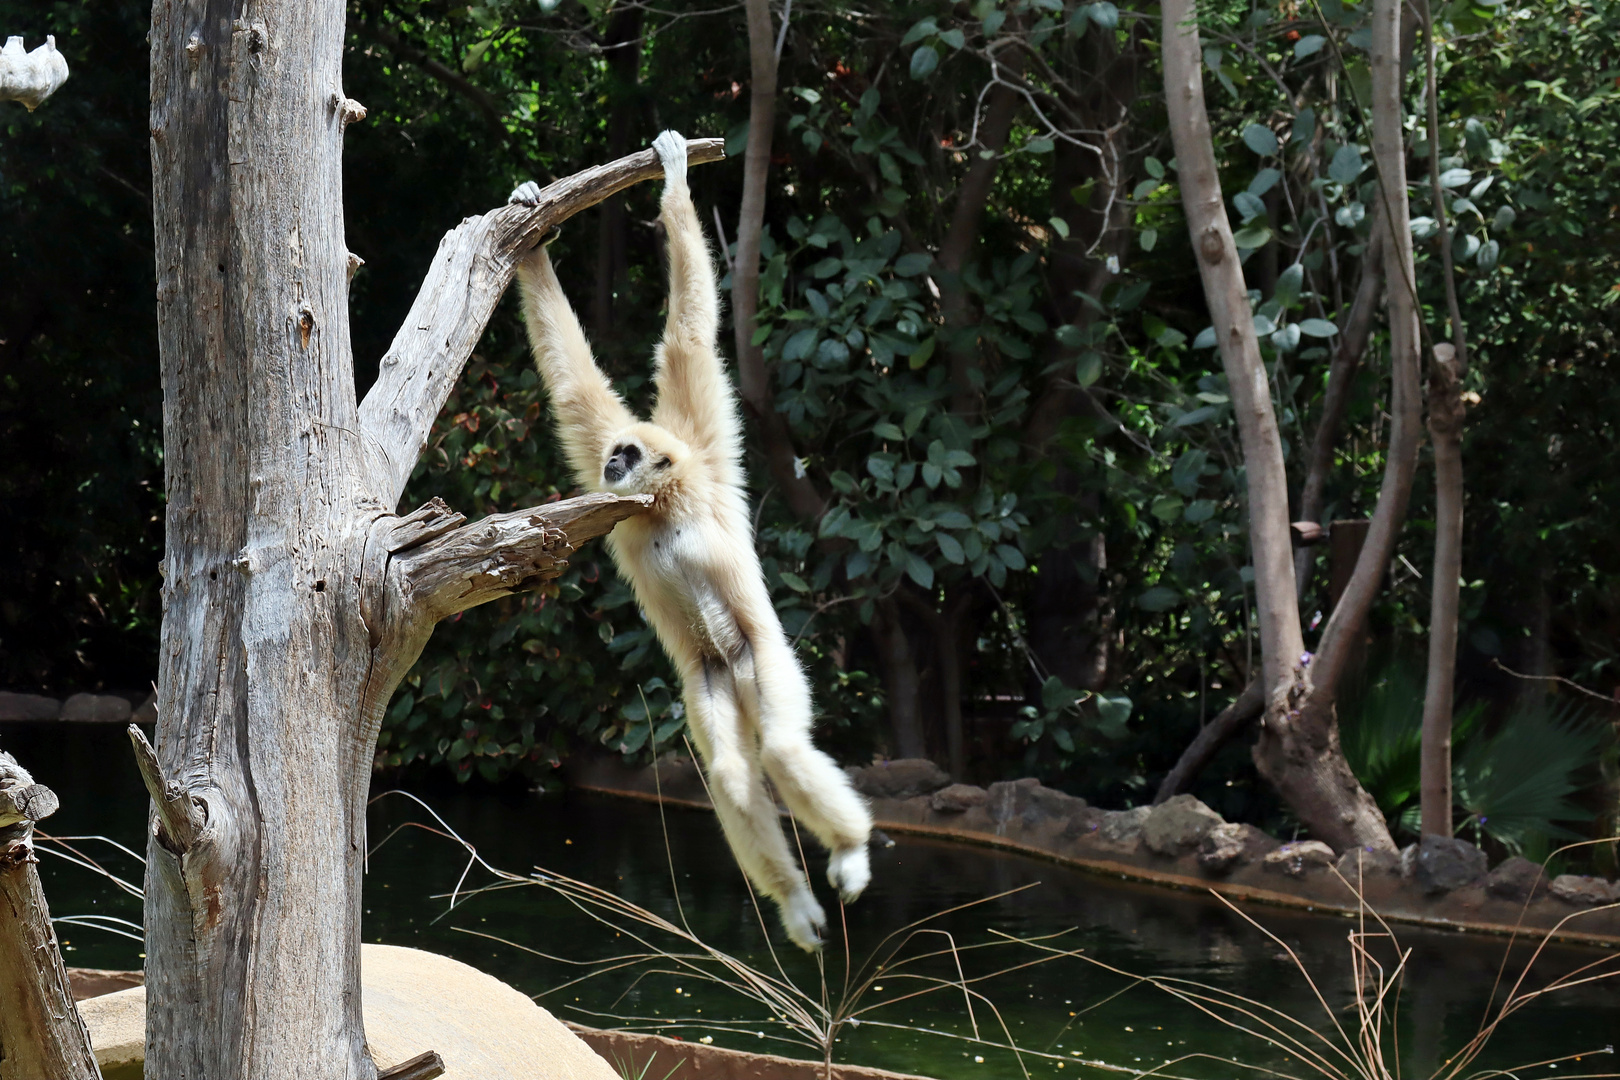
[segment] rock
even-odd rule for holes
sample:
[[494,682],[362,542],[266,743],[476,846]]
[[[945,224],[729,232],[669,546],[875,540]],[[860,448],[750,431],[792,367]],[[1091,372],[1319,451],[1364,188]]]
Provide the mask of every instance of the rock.
[[940,813],[962,813],[973,807],[983,805],[989,797],[985,789],[973,785],[959,784],[952,784],[933,793],[930,799],[930,806],[933,811]]
[[1504,861],[1485,877],[1485,891],[1495,898],[1521,903],[1540,898],[1546,894],[1549,884],[1541,865],[1519,856],[1514,856]]
[[1376,875],[1397,876],[1401,874],[1401,858],[1398,853],[1383,849],[1350,848],[1341,855],[1336,864],[1337,871],[1352,887]]
[[1282,873],[1292,877],[1303,877],[1307,872],[1334,865],[1336,857],[1332,849],[1324,843],[1315,840],[1285,843],[1264,857],[1263,865],[1266,870]]
[[1158,854],[1173,857],[1180,854],[1184,849],[1195,847],[1216,827],[1225,824],[1219,815],[1191,794],[1178,795],[1151,809],[1142,829],[1142,838],[1147,847]]
[[158,718],[157,711],[157,701],[155,693],[149,693],[143,702],[134,709],[130,717],[130,721],[137,724],[155,724]]
[[[444,1080],[539,1080],[566,1076],[572,1080],[617,1080],[618,1074],[563,1024],[519,991],[469,966],[443,956],[412,949],[370,944],[361,946],[363,1015],[367,1045],[379,1068],[385,1069],[432,1049],[445,1061]],[[98,1063],[106,1076],[144,1061],[145,986],[83,1001],[80,1006]]]
[[130,703],[127,699],[112,695],[99,695],[80,693],[71,696],[62,704],[60,717],[63,721],[120,723],[129,721],[131,713]]
[[1210,873],[1221,874],[1229,872],[1237,866],[1263,857],[1278,846],[1278,842],[1254,825],[1224,822],[1209,830],[1200,842],[1197,860],[1201,868]]
[[1029,793],[1030,803],[1045,816],[1053,818],[1068,818],[1087,808],[1088,804],[1085,799],[1054,789],[1038,786]]
[[1140,844],[1143,828],[1152,808],[1143,806],[1124,811],[1104,811],[1102,823],[1093,835],[1095,843],[1110,850],[1125,854],[1133,853]]
[[950,784],[950,777],[933,762],[925,759],[902,759],[894,761],[881,762],[859,770],[853,778],[857,790],[868,797],[900,799],[929,794]]
[[[987,808],[992,820],[999,826],[1015,818],[1023,818],[1030,809],[1032,794],[1042,787],[1037,779],[1023,778],[1018,780],[993,783],[987,790]],[[1033,824],[1034,816],[1024,823]]]
[[5,692],[0,692],[0,721],[36,721],[57,719],[61,710],[61,703],[53,698],[32,694]]
[[1488,864],[1485,854],[1472,844],[1456,838],[1426,833],[1419,843],[1402,852],[1402,872],[1427,895],[1436,895],[1454,891],[1474,883],[1485,876]]
[[1551,894],[1567,903],[1580,906],[1593,906],[1620,902],[1620,886],[1597,877],[1563,874],[1553,879],[1550,888]]
[[75,1000],[80,1001],[109,994],[144,984],[144,972],[112,969],[98,969],[70,967],[66,969],[71,989]]

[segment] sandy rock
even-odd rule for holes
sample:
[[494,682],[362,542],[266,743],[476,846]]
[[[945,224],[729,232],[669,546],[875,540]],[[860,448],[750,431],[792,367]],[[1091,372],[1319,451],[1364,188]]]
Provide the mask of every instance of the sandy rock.
[[61,711],[61,703],[53,698],[33,694],[6,692],[0,692],[0,721],[33,721],[57,719]]
[[1292,877],[1302,877],[1310,871],[1335,865],[1336,856],[1332,849],[1324,843],[1315,840],[1285,843],[1265,856],[1262,861],[1266,870],[1285,874]]
[[950,777],[933,762],[925,759],[901,759],[875,764],[859,770],[852,778],[857,790],[868,797],[879,798],[905,799],[920,795],[927,795],[950,784]]
[[1219,815],[1192,795],[1182,793],[1152,808],[1143,826],[1142,839],[1148,848],[1160,855],[1174,857],[1186,849],[1198,846],[1211,830],[1225,823]]
[[62,703],[60,717],[63,721],[120,723],[128,721],[132,712],[129,700],[119,696],[79,693],[71,696]]
[[[431,1049],[439,1053],[446,1065],[445,1080],[618,1080],[616,1071],[565,1026],[521,992],[469,966],[443,956],[412,949],[378,945],[362,945],[363,1012],[368,1046],[379,1068],[387,1068]],[[83,1001],[81,1008],[102,1072],[121,1071],[144,1059],[145,986]]]
[[1421,841],[1402,852],[1402,872],[1427,895],[1437,895],[1457,890],[1474,883],[1485,876],[1488,864],[1485,854],[1475,846],[1457,838],[1428,834]]
[[937,813],[962,813],[974,807],[985,804],[989,794],[984,789],[973,785],[961,784],[953,784],[934,792],[930,798],[930,808]]
[[1533,899],[1538,899],[1546,894],[1549,884],[1541,865],[1519,856],[1514,856],[1504,861],[1487,875],[1484,883],[1486,892],[1496,898],[1520,903]]
[[1239,865],[1261,859],[1278,846],[1278,842],[1259,828],[1245,823],[1223,823],[1209,830],[1200,842],[1197,861],[1205,871],[1216,874],[1228,873]]
[[1620,902],[1620,885],[1595,877],[1566,874],[1554,878],[1550,887],[1551,894],[1567,903],[1579,906],[1593,906]]
[[1382,849],[1350,848],[1339,857],[1336,864],[1337,871],[1352,887],[1376,875],[1400,876],[1401,872],[1401,859],[1398,853]]
[[[987,790],[987,808],[991,818],[998,826],[1016,818],[1023,819],[1031,807],[1032,796],[1041,786],[1038,780],[1031,778],[1023,778],[1018,780],[993,783]],[[1030,815],[1025,824],[1033,824],[1039,815]]]

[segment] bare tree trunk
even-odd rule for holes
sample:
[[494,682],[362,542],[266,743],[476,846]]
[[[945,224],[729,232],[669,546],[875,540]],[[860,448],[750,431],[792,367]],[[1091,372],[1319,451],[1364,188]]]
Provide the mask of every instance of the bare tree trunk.
[[881,600],[876,606],[872,627],[880,653],[894,741],[894,754],[901,758],[923,758],[928,755],[918,708],[919,680],[916,661],[898,604],[892,600]]
[[1166,102],[1185,210],[1238,422],[1246,472],[1257,609],[1262,649],[1262,733],[1254,751],[1257,767],[1315,836],[1339,849],[1355,843],[1392,850],[1393,843],[1374,801],[1361,789],[1344,758],[1330,701],[1325,710],[1311,710],[1313,667],[1304,653],[1297,603],[1288,514],[1288,489],[1276,420],[1222,195],[1203,92],[1201,53],[1194,0],[1166,0],[1162,5]]
[[0,751],[0,1080],[95,1080],[100,1077],[87,1032],[76,1007],[35,866],[37,862],[32,842],[35,823],[55,813],[58,800],[48,788],[34,783],[30,775],[11,756]]
[[1426,45],[1426,91],[1431,195],[1440,232],[1444,280],[1453,343],[1435,345],[1430,379],[1429,422],[1436,472],[1436,525],[1428,667],[1422,730],[1420,793],[1421,833],[1450,836],[1452,803],[1451,766],[1453,703],[1458,626],[1463,514],[1463,480],[1461,441],[1464,416],[1460,382],[1468,367],[1466,332],[1458,298],[1444,193],[1440,178],[1437,67],[1437,48],[1431,8],[1426,0],[1421,9]]
[[[342,230],[342,130],[365,111],[340,92],[345,10],[324,0],[180,1],[155,5],[151,38],[154,213],[167,501],[157,751],[141,759],[155,807],[146,878],[148,1078],[373,1080],[361,1022],[358,966],[365,800],[378,727],[392,692],[442,617],[555,577],[576,546],[639,508],[641,501],[596,495],[467,524],[438,502],[400,518],[394,510],[432,424],[521,258],[539,231],[637,181],[662,175],[650,150],[551,185],[534,207],[509,206],[465,221],[446,237],[363,405],[356,404],[346,308],[351,259]],[[691,144],[692,162],[720,157],[717,139]]]
[[1450,836],[1453,799],[1451,769],[1453,698],[1458,630],[1463,514],[1463,476],[1461,446],[1463,411],[1459,384],[1460,365],[1452,346],[1442,343],[1435,345],[1429,397],[1429,423],[1436,471],[1436,525],[1427,680],[1422,723],[1420,794],[1421,833]]
[[732,277],[732,309],[741,398],[760,429],[765,457],[773,479],[796,517],[813,523],[824,512],[826,503],[800,465],[785,416],[777,412],[761,345],[752,343],[758,306],[761,243],[774,125],[777,66],[768,0],[746,0],[751,73],[749,134],[744,167],[744,186],[737,227],[736,254]]
[[[1371,237],[1363,255],[1361,276],[1354,299],[1339,328],[1338,347],[1331,362],[1321,416],[1314,436],[1300,503],[1299,520],[1319,524],[1324,507],[1326,482],[1332,468],[1334,452],[1362,358],[1369,340],[1384,283],[1382,209],[1375,208]],[[1296,594],[1303,601],[1309,584],[1316,555],[1310,547],[1301,547],[1295,554]]]

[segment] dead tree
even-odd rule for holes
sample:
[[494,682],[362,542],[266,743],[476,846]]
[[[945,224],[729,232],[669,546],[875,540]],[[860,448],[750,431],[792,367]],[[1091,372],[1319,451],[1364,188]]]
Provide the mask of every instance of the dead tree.
[[[164,402],[166,538],[156,752],[143,766],[154,801],[146,893],[148,1017],[146,1076],[247,1080],[272,1076],[374,1080],[360,1019],[359,954],[365,799],[378,729],[389,698],[440,618],[553,577],[576,547],[642,507],[638,500],[594,495],[467,523],[439,502],[399,516],[398,501],[432,424],[523,254],[547,227],[640,180],[662,175],[650,150],[552,184],[535,207],[505,207],[465,220],[446,236],[364,402],[356,401],[348,321],[348,283],[358,260],[344,244],[341,160],[344,128],[365,113],[340,87],[345,8],[334,0],[164,0],[155,5],[150,39],[158,323]],[[693,163],[719,159],[719,140],[692,143]]]
[[34,824],[55,812],[59,803],[50,789],[34,783],[31,776],[9,755],[0,751],[0,1080],[94,1080],[100,1076],[85,1027],[77,1011],[37,873],[33,839]]

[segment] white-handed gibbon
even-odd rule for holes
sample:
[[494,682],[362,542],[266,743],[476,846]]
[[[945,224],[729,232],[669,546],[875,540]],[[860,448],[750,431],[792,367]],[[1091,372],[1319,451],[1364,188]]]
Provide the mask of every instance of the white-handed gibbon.
[[[686,140],[666,130],[653,143],[666,172],[660,212],[668,237],[669,283],[667,322],[655,356],[656,403],[650,423],[636,420],[598,368],[577,318],[564,295],[542,242],[518,269],[528,333],[566,454],[580,484],[588,490],[654,496],[650,511],[619,523],[606,540],[611,553],[680,675],[688,725],[706,769],[715,809],[739,865],[760,891],[776,902],[788,937],[805,950],[817,949],[826,920],[784,835],[776,805],[762,780],[767,775],[789,809],[831,853],[827,876],[847,902],[859,895],[869,881],[870,812],[842,770],[811,742],[812,704],[809,684],[773,608],[755,550],[740,461],[742,441],[735,394],[716,349],[719,318],[718,291],[705,238],[688,190]],[[512,202],[532,203],[539,188],[527,183],[513,193]]]

